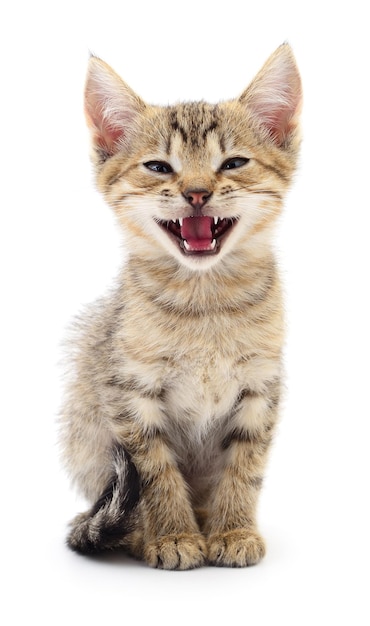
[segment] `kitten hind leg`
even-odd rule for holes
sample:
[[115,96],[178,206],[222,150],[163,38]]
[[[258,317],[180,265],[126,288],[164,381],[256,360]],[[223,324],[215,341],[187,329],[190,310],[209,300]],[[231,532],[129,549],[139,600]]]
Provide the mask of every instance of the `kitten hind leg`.
[[104,492],[90,510],[77,516],[71,523],[71,529],[67,539],[68,546],[73,550],[83,554],[92,554],[124,544],[124,538],[129,536],[135,523],[135,509],[139,500],[140,488],[139,477],[136,468],[126,450],[121,446],[114,451],[114,473],[109,484]]

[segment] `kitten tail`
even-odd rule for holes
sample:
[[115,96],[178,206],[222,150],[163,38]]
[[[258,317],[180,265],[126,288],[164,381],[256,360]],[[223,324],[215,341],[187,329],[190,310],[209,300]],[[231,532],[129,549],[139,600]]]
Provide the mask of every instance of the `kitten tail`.
[[140,493],[140,480],[135,466],[126,450],[122,447],[116,449],[114,456],[114,473],[110,482],[101,496],[88,512],[78,515],[71,523],[71,530],[66,542],[72,550],[84,554],[96,553],[120,545],[127,534],[131,531],[133,526],[132,521],[134,510],[138,502]]

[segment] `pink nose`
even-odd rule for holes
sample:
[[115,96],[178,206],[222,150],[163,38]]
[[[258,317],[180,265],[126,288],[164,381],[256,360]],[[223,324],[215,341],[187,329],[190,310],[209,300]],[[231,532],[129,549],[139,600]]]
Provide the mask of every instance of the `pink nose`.
[[194,209],[201,209],[209,199],[213,193],[207,190],[203,189],[193,189],[195,190],[190,189],[185,191],[183,195]]

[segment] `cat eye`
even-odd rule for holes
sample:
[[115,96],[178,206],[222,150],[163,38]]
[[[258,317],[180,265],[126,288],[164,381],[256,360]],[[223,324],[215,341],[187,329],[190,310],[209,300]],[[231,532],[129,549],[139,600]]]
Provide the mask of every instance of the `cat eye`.
[[225,161],[222,165],[220,169],[223,170],[227,170],[239,168],[247,164],[248,163],[250,159],[246,158],[238,157],[234,157],[236,158],[231,158]]
[[168,163],[161,161],[151,161],[144,163],[144,166],[154,172],[164,174],[172,173],[173,171],[172,167]]

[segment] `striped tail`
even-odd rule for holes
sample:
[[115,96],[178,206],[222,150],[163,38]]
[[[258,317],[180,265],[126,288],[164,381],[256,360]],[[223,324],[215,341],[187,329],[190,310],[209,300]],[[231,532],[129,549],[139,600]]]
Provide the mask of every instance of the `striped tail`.
[[84,554],[94,554],[118,546],[127,534],[133,530],[133,512],[139,500],[140,494],[140,480],[135,466],[126,450],[122,447],[117,447],[114,453],[114,472],[106,489],[89,511],[78,515],[71,523],[71,530],[67,539],[67,544],[72,550]]

